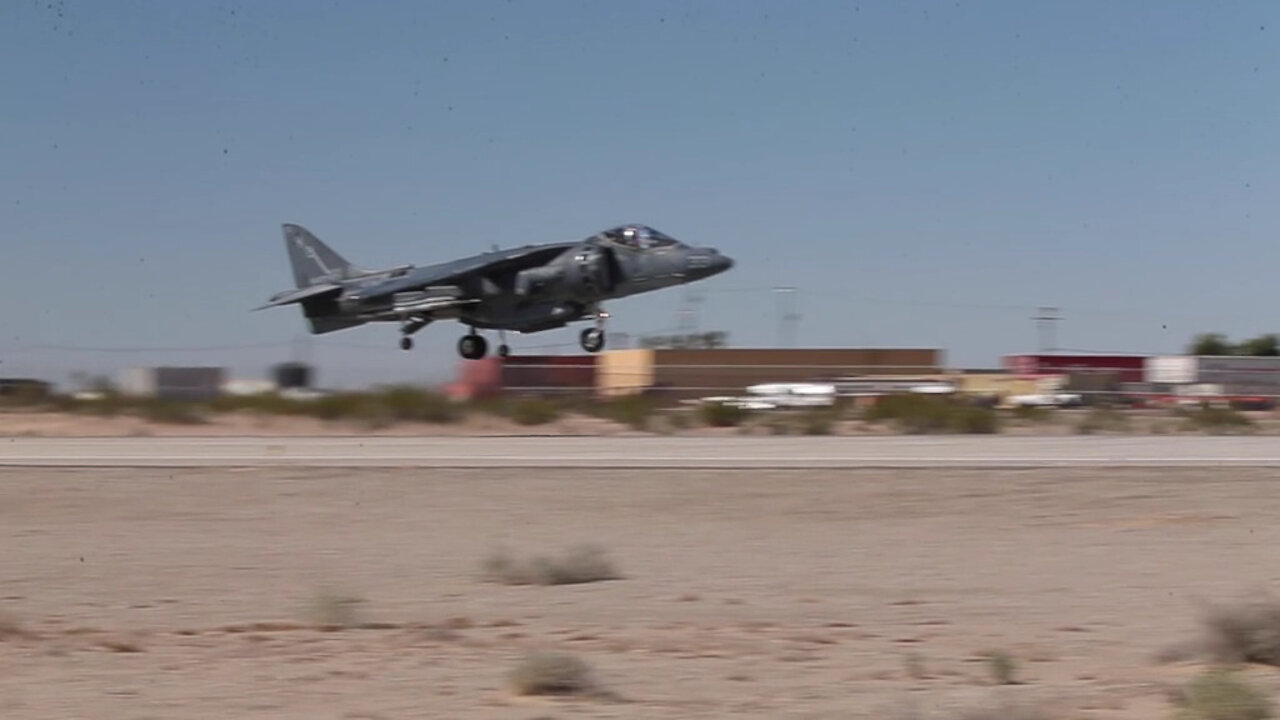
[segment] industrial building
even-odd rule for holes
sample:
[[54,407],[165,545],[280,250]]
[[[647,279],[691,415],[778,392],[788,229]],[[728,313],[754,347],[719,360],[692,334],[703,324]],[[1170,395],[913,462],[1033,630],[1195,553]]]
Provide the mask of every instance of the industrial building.
[[166,366],[135,368],[124,373],[119,388],[123,394],[150,397],[164,400],[187,401],[212,400],[221,394],[225,376],[224,367],[174,367]]
[[228,377],[224,367],[180,367],[170,366],[133,368],[124,373],[118,385],[123,394],[178,401],[207,401],[222,395],[250,395],[274,392],[298,392],[311,390],[314,380],[314,370],[309,364],[286,362],[272,366],[269,377],[265,379]]

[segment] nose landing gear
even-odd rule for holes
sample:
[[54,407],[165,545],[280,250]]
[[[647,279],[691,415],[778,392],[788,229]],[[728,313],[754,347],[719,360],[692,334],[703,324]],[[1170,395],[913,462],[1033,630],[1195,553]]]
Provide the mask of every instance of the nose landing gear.
[[418,317],[404,322],[401,327],[402,337],[399,343],[401,349],[407,351],[413,348],[413,340],[409,336],[420,330],[428,324],[431,320]]
[[600,351],[604,348],[606,336],[603,326],[604,319],[608,317],[608,313],[602,310],[597,310],[595,314],[596,327],[585,329],[580,333],[580,345],[587,353],[595,353]]

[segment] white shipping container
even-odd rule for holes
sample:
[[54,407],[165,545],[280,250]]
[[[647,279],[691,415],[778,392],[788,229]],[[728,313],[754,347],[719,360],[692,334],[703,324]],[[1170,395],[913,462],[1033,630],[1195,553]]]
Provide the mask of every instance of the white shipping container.
[[1175,384],[1184,384],[1196,382],[1197,356],[1156,356],[1145,359],[1144,381],[1150,383]]

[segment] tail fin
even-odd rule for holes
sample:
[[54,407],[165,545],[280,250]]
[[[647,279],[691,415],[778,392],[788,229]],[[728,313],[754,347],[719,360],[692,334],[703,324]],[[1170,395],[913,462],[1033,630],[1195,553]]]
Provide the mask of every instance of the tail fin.
[[338,281],[360,273],[358,269],[300,225],[286,223],[282,225],[284,238],[297,288],[307,287],[325,281]]

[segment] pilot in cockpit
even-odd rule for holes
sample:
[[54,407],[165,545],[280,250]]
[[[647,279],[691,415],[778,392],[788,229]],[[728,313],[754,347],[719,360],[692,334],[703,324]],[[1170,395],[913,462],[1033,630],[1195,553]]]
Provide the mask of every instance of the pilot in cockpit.
[[638,250],[648,250],[675,244],[674,240],[646,226],[625,226],[604,233],[605,237],[623,247]]

